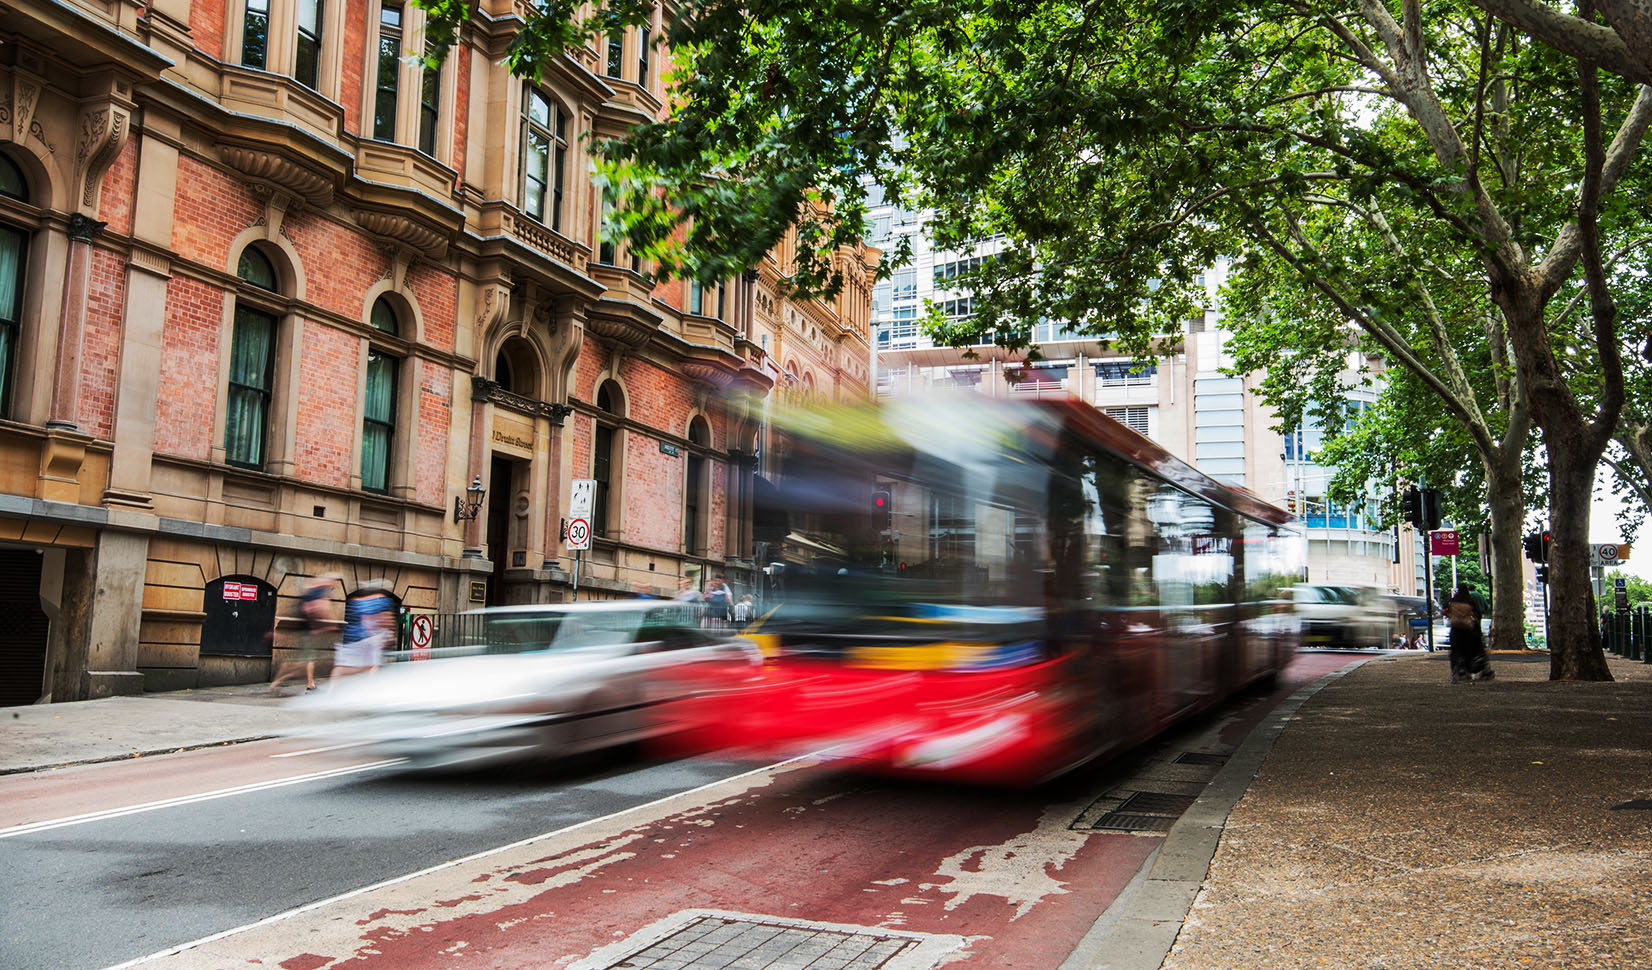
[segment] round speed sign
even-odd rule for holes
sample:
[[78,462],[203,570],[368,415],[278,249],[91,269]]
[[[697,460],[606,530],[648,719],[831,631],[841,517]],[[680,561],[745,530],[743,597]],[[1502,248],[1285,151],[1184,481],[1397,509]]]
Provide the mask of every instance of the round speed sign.
[[573,518],[568,525],[568,544],[570,548],[581,549],[588,547],[590,536],[590,529],[589,520],[582,518]]

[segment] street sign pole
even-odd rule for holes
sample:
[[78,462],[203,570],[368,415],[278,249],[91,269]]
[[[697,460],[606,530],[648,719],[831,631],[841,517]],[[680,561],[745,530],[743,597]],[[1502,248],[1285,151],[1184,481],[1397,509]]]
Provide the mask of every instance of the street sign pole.
[[596,483],[595,479],[573,479],[571,485],[567,531],[564,537],[568,546],[574,553],[574,566],[571,587],[571,601],[577,601],[578,590],[583,551],[589,548],[591,532],[591,517],[593,512]]

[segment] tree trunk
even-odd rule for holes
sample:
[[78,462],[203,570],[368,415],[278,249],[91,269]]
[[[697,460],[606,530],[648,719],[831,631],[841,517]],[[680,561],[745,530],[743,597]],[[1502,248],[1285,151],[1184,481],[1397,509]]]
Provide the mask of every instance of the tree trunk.
[[1491,591],[1491,599],[1492,621],[1489,650],[1520,650],[1526,647],[1522,535],[1525,507],[1521,483],[1520,452],[1515,448],[1513,463],[1488,460],[1484,462],[1488,490]]
[[1599,456],[1581,444],[1582,435],[1568,437],[1545,430],[1545,443],[1551,470],[1548,570],[1549,578],[1551,680],[1613,680],[1602,649],[1590,577],[1588,537],[1594,474]]

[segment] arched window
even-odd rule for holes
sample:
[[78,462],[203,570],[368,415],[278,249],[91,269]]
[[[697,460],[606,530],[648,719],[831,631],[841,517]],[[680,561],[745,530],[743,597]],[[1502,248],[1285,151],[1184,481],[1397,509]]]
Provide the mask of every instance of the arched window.
[[[392,476],[397,374],[402,360],[376,346],[369,347],[363,401],[361,476],[363,490],[383,493],[389,490]],[[396,310],[389,299],[381,295],[372,306],[368,319],[375,329],[393,335],[400,331]]]
[[536,398],[540,395],[539,370],[532,347],[521,337],[512,337],[503,342],[496,356],[494,364],[494,380],[504,390],[528,397]]
[[525,214],[560,232],[567,146],[566,118],[559,105],[529,84],[524,88],[521,135],[522,181],[521,211]]
[[[0,418],[9,418],[13,416],[12,396],[14,363],[19,346],[25,265],[29,239],[27,232],[0,224]],[[10,158],[0,153],[0,195],[24,202],[29,201],[27,184],[20,169]]]
[[[691,449],[687,458],[684,497],[683,530],[684,552],[691,555],[703,553],[709,530],[705,528],[709,489],[707,461],[703,454]],[[698,448],[708,448],[710,443],[709,427],[703,417],[697,416],[689,423],[688,434],[689,442]]]
[[268,256],[254,246],[247,246],[238,260],[238,274],[243,284],[236,301],[231,345],[225,428],[226,461],[237,466],[262,469],[266,459],[270,401],[272,397],[277,317],[249,301],[249,296],[256,300],[254,289],[274,292],[278,290],[277,274]]
[[[592,530],[595,535],[605,536],[609,535],[611,509],[616,506],[613,484],[615,465],[615,454],[619,439],[617,426],[599,418],[595,429],[593,447],[592,476],[595,482],[593,501]],[[616,418],[621,417],[623,412],[623,393],[614,381],[606,381],[598,389],[595,403],[599,410]]]

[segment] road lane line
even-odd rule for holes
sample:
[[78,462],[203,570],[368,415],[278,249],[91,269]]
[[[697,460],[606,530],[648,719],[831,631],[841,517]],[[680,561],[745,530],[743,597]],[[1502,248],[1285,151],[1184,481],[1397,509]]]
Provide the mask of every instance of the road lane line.
[[167,799],[137,805],[30,823],[0,829],[0,839],[46,831],[59,828],[120,817],[150,811],[319,780],[387,767],[404,763],[405,759],[389,759],[369,763],[285,778]]
[[236,927],[164,949],[148,955],[104,968],[104,970],[124,970],[284,920],[340,902],[454,867],[517,849],[616,819],[682,798],[809,760],[811,755],[803,755],[737,774],[600,817],[590,819],[432,866],[310,903]]

